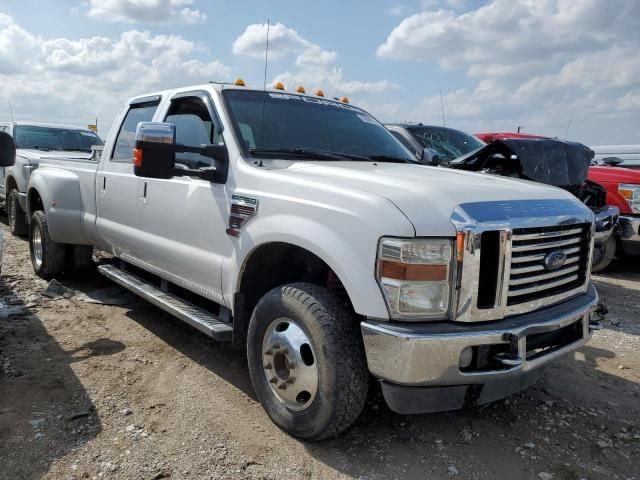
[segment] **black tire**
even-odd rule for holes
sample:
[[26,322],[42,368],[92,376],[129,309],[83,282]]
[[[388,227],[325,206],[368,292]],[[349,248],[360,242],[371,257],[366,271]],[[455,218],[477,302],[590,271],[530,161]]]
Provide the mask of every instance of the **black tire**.
[[[42,278],[48,280],[62,273],[64,267],[66,252],[66,245],[58,243],[52,241],[49,235],[47,221],[46,217],[43,211],[37,211],[32,214],[29,232],[29,244],[32,263],[35,273]],[[38,241],[40,246],[38,249]]]
[[[293,436],[309,440],[320,440],[335,436],[350,427],[362,413],[367,396],[369,375],[359,326],[350,312],[336,295],[319,286],[305,283],[295,283],[278,287],[267,293],[256,306],[249,324],[247,340],[248,363],[252,382],[259,401],[274,423]],[[270,325],[277,319],[290,319],[307,335],[314,353],[318,376],[317,391],[315,396],[303,410],[294,410],[278,399],[272,390],[263,367],[263,341]]]
[[13,189],[10,192],[6,200],[6,210],[8,218],[9,226],[11,233],[15,236],[25,236],[28,232],[28,225],[26,219],[26,215],[24,211],[20,206],[19,201],[19,195],[17,190]]
[[591,272],[595,273],[600,272],[607,268],[615,258],[617,243],[613,234],[607,240],[607,242],[601,246],[595,246],[593,255]]
[[70,272],[73,274],[84,274],[92,272],[95,268],[95,264],[93,261],[93,247],[84,245],[67,245],[67,258],[65,272]]

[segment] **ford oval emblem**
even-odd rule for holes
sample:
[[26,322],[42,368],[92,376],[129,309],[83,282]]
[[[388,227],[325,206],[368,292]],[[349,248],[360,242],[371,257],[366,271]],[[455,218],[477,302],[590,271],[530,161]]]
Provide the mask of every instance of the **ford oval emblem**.
[[550,252],[546,255],[542,262],[545,269],[550,271],[559,269],[566,263],[567,257],[566,252],[559,250]]

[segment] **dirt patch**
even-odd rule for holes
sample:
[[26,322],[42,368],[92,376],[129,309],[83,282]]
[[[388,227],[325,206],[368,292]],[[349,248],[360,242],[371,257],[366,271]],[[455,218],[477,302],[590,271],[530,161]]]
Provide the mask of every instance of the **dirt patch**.
[[0,477],[13,479],[32,478],[64,479],[105,478],[132,479],[246,478],[257,479],[395,478],[562,479],[638,479],[640,474],[640,325],[640,260],[615,263],[608,274],[596,277],[596,284],[611,312],[602,329],[585,348],[553,365],[539,383],[524,392],[486,407],[443,414],[403,416],[389,412],[379,395],[373,395],[357,425],[338,438],[320,443],[306,443],[289,437],[272,424],[254,398],[243,356],[226,345],[219,345],[141,300],[129,298],[124,306],[89,302],[84,296],[113,286],[96,274],[80,279],[58,279],[64,286],[81,294],[43,297],[48,284],[32,274],[26,241],[11,236],[4,225],[5,245],[0,293]]

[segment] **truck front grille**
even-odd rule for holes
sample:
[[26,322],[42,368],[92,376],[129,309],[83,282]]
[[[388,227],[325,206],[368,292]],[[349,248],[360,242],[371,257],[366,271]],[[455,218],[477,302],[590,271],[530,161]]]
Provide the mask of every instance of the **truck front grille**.
[[[511,252],[511,267],[508,283],[507,306],[515,305],[540,299],[565,292],[583,285],[586,279],[588,268],[590,236],[590,224],[573,224],[561,226],[514,229],[512,233]],[[545,265],[545,260],[552,252],[563,252],[566,256],[566,260],[562,266],[556,269],[548,269]]]

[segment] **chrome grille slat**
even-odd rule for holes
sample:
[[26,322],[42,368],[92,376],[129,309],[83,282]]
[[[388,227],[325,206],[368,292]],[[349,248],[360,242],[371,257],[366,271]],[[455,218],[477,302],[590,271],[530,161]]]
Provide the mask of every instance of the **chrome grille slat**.
[[[512,256],[512,263],[522,263],[542,260],[548,253],[539,253],[534,255],[522,256]],[[573,247],[566,249],[561,249],[565,254],[570,255],[580,252],[581,249],[578,247]]]
[[[540,264],[536,264],[536,265],[525,267],[511,268],[511,275],[518,275],[528,273],[541,271],[545,271],[545,267]],[[580,258],[579,256],[575,256],[571,257],[568,257],[565,265],[573,264],[574,263],[579,262]],[[537,260],[541,260],[545,257],[543,255]]]
[[510,290],[509,295],[512,296],[520,296],[528,294],[540,292],[546,290],[566,284],[578,280],[579,276],[577,275],[573,275],[565,279],[561,279],[556,281],[521,289],[515,290]]
[[566,239],[548,242],[532,244],[518,245],[513,244],[512,249],[513,252],[529,251],[531,250],[548,249],[556,249],[557,247],[561,247],[569,245],[573,245],[579,243],[583,241],[582,237],[572,237]]
[[575,272],[579,270],[579,266],[575,265],[567,268],[563,268],[540,275],[521,277],[523,278],[510,279],[509,285],[516,286],[526,284],[535,283],[562,276],[571,273]]
[[[541,227],[523,228],[513,231],[511,247],[511,260],[508,278],[506,280],[508,286],[507,299],[507,306],[539,301],[579,287],[585,279],[587,273],[590,238],[590,224],[559,225],[554,227]],[[566,256],[565,262],[558,268],[554,270],[545,265],[545,257],[554,252],[563,252]]]
[[584,233],[582,228],[577,228],[575,229],[561,231],[543,232],[528,234],[513,235],[513,241],[519,241],[535,239],[544,239],[558,237],[580,234]]

